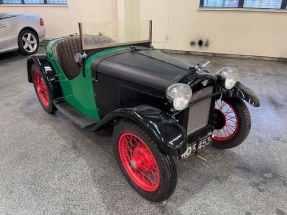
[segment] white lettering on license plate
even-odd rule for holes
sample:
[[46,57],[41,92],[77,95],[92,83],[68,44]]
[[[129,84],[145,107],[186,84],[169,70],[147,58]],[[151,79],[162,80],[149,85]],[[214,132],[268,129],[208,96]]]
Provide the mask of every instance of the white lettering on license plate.
[[203,138],[199,141],[198,147],[196,150],[196,143],[194,143],[190,146],[187,149],[180,157],[182,159],[184,159],[192,155],[192,153],[195,153],[197,149],[198,151],[208,146],[212,143],[212,134],[209,134],[209,135]]

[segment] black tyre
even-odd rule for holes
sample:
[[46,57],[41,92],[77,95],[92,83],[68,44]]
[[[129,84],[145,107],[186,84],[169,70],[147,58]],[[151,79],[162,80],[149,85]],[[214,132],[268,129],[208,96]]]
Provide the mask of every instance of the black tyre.
[[28,55],[34,54],[38,49],[39,45],[39,42],[38,35],[34,32],[30,30],[25,29],[20,32],[18,39],[18,45],[19,49],[18,50],[21,54]]
[[174,192],[177,181],[177,177],[176,168],[172,157],[164,153],[145,131],[136,124],[129,121],[124,121],[115,127],[113,135],[113,143],[114,153],[120,168],[125,177],[131,186],[142,196],[149,201],[156,202],[162,201],[168,198]]
[[215,129],[213,132],[213,141],[212,146],[221,149],[226,149],[235,147],[241,144],[247,137],[250,131],[251,125],[251,120],[249,111],[245,103],[239,98],[230,98],[226,99],[218,100],[217,99],[215,107],[214,120],[214,125]]
[[38,98],[43,108],[47,113],[51,114],[55,112],[56,110],[55,106],[53,104],[53,95],[51,91],[48,86],[47,82],[44,77],[39,67],[35,64],[33,64],[31,68],[31,73],[34,87]]

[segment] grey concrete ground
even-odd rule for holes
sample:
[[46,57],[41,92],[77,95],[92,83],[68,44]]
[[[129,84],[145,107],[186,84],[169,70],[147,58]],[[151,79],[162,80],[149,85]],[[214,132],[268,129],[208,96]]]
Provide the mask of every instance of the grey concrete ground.
[[[26,67],[26,57],[13,53],[0,55],[0,208],[0,214],[113,214],[213,214],[244,215],[287,215],[287,140],[286,136],[287,124],[287,63],[270,61],[207,57],[174,54],[173,56],[192,63],[201,63],[211,59],[210,71],[215,71],[224,66],[230,65],[238,67],[240,71],[240,79],[257,93],[261,100],[261,108],[256,108],[249,106],[252,118],[253,125],[249,138],[240,146],[233,149],[222,151],[210,147],[200,154],[209,161],[205,162],[192,157],[177,164],[178,178],[177,188],[171,198],[162,203],[150,203],[137,194],[128,184],[119,170],[112,152],[111,138],[82,131],[58,111],[55,115],[50,115],[43,111],[38,101],[32,85],[27,82]],[[38,52],[45,52],[42,46]]]

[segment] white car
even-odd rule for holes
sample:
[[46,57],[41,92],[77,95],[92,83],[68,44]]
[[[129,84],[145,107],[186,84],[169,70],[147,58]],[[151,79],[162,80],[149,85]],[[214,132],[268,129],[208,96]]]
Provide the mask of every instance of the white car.
[[0,53],[12,51],[18,51],[23,54],[26,55],[34,54],[37,50],[41,41],[45,39],[46,29],[44,26],[44,22],[42,18],[36,15],[20,14],[4,13],[0,13]]

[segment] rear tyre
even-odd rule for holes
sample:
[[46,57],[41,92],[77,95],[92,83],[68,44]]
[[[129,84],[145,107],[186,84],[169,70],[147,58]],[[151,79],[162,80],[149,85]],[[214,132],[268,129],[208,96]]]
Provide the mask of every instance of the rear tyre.
[[27,30],[22,30],[19,35],[18,40],[18,45],[19,49],[18,50],[21,54],[26,55],[30,55],[36,53],[36,52],[38,49],[39,44],[39,40],[37,35],[35,32],[25,29]]
[[145,131],[136,124],[126,120],[115,127],[113,135],[113,146],[115,157],[122,172],[129,183],[139,194],[149,201],[156,202],[162,201],[168,198],[174,192],[177,181],[177,177],[176,168],[172,157],[164,153]]
[[215,129],[213,132],[213,140],[212,144],[215,148],[224,149],[232,148],[237,146],[241,144],[247,137],[250,131],[251,125],[251,120],[249,111],[245,103],[239,98],[225,98],[217,101],[216,102],[214,116],[214,120],[213,124]]
[[55,106],[53,104],[53,95],[51,91],[48,86],[47,82],[42,73],[39,67],[35,64],[33,64],[31,68],[31,73],[34,87],[38,98],[43,108],[47,113],[51,114],[55,112],[56,110]]

